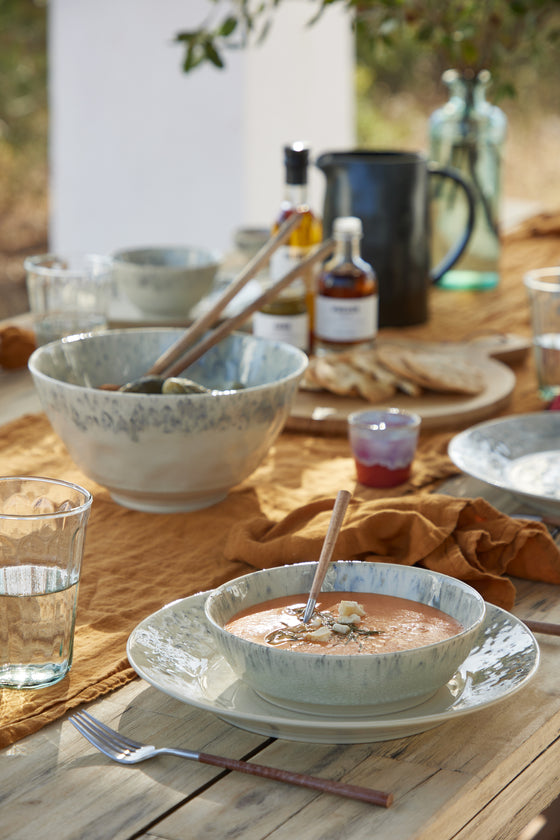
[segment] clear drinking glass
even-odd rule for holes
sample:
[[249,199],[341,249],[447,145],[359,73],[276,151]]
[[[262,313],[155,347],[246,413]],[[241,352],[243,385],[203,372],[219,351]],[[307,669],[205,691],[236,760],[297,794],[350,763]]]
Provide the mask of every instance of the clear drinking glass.
[[539,391],[542,399],[548,402],[560,394],[560,267],[553,267],[528,271],[523,279],[528,295],[533,334],[533,345]]
[[51,685],[62,679],[71,667],[78,589],[86,529],[93,496],[85,489],[68,482],[47,477],[0,477],[0,687],[19,688],[39,688]]
[[24,264],[30,309],[33,316],[37,344],[41,345],[68,335],[107,328],[112,279],[112,258],[100,255],[70,255],[46,254],[27,258]]

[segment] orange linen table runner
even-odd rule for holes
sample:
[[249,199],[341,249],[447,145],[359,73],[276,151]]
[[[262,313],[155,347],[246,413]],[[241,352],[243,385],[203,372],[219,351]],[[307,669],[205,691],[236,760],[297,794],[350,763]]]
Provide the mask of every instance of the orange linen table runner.
[[[560,583],[560,557],[543,524],[513,521],[482,500],[454,499],[432,492],[441,480],[458,472],[447,456],[447,444],[457,429],[422,432],[410,482],[390,491],[373,491],[356,484],[354,465],[346,439],[283,433],[261,466],[221,503],[205,510],[181,514],[145,514],[115,505],[107,491],[93,483],[78,470],[43,414],[26,416],[0,429],[0,473],[5,474],[41,474],[78,482],[92,491],[94,500],[87,536],[79,598],[73,670],[59,685],[36,691],[3,690],[0,695],[0,746],[6,746],[71,709],[116,688],[136,677],[126,658],[126,640],[138,622],[167,603],[213,586],[258,567],[317,559],[337,490],[350,489],[354,495],[335,552],[336,559],[371,559],[420,564],[466,579],[493,602],[511,609],[516,594],[507,574]],[[503,278],[497,290],[478,294],[433,291],[430,323],[399,332],[411,337],[429,340],[462,339],[480,330],[529,334],[528,314],[521,277],[526,269],[560,262],[559,228],[548,218],[533,220],[532,227],[505,240]],[[537,394],[531,356],[516,368],[517,383],[512,402],[501,414],[542,410]]]

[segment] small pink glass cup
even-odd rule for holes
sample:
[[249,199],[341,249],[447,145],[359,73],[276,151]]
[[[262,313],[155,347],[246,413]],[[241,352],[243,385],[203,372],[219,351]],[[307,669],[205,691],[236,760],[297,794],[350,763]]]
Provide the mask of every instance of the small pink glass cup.
[[410,475],[411,465],[415,455],[421,422],[421,417],[414,413],[394,408],[372,409],[352,413],[348,418],[348,434],[350,444],[355,461],[359,483],[368,486],[378,488],[392,487],[406,482]]

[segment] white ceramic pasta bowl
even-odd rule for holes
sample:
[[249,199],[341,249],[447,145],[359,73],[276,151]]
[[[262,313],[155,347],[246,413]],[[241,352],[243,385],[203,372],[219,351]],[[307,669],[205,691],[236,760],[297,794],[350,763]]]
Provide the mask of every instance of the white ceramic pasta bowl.
[[230,489],[248,477],[262,461],[287,419],[297,386],[307,364],[307,356],[297,348],[243,334],[229,335],[188,369],[186,376],[214,391],[200,394],[157,394],[127,393],[102,390],[97,386],[107,383],[124,383],[142,376],[162,353],[183,334],[181,330],[166,328],[145,328],[100,332],[69,337],[37,348],[28,365],[46,415],[77,465],[87,476],[108,489],[115,500],[128,507],[151,512],[187,511],[207,507],[224,499]]
[[448,681],[468,655],[476,641],[485,616],[485,603],[480,594],[462,581],[421,568],[374,562],[345,561],[332,563],[325,578],[322,591],[352,591],[359,602],[359,592],[369,592],[405,598],[435,607],[449,614],[462,625],[463,631],[438,643],[392,653],[346,655],[342,654],[306,653],[248,641],[224,629],[228,621],[240,611],[273,598],[309,592],[316,567],[316,563],[302,563],[254,572],[224,584],[209,594],[205,606],[205,613],[217,648],[237,675],[267,700],[288,708],[321,714],[378,715],[414,706],[425,701]]
[[512,493],[533,509],[556,516],[560,513],[560,411],[546,411],[500,418],[475,425],[454,436],[449,445],[449,457],[465,473],[487,484]]

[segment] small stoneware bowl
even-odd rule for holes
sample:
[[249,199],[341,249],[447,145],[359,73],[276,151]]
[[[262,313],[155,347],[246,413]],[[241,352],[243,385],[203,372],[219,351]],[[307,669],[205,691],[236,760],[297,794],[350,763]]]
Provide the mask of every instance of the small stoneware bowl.
[[162,353],[185,332],[176,328],[139,328],[78,335],[42,346],[31,355],[29,367],[45,413],[72,457],[86,475],[109,490],[114,500],[125,506],[151,512],[187,511],[207,507],[224,499],[230,489],[249,476],[262,461],[286,421],[300,379],[307,365],[307,356],[295,347],[239,333],[230,335],[206,353],[183,374],[211,391],[207,393],[173,394],[124,393],[99,389],[100,384],[123,384],[141,377]]
[[205,296],[210,293],[220,262],[220,257],[216,252],[200,248],[199,247],[151,247],[121,250],[113,254],[113,273],[116,284],[132,302],[145,314],[172,317],[187,317],[195,305]]
[[330,564],[322,589],[326,591],[352,591],[359,602],[359,593],[377,593],[405,598],[435,607],[455,618],[464,627],[461,632],[443,641],[409,650],[376,654],[341,654],[307,653],[246,641],[223,628],[238,612],[273,598],[309,592],[316,567],[316,563],[302,563],[254,572],[224,584],[209,594],[204,609],[217,647],[236,674],[267,700],[291,709],[309,711],[315,714],[381,714],[411,707],[423,702],[448,682],[472,649],[485,615],[485,604],[481,595],[465,583],[454,578],[417,567],[372,562],[342,561]]

